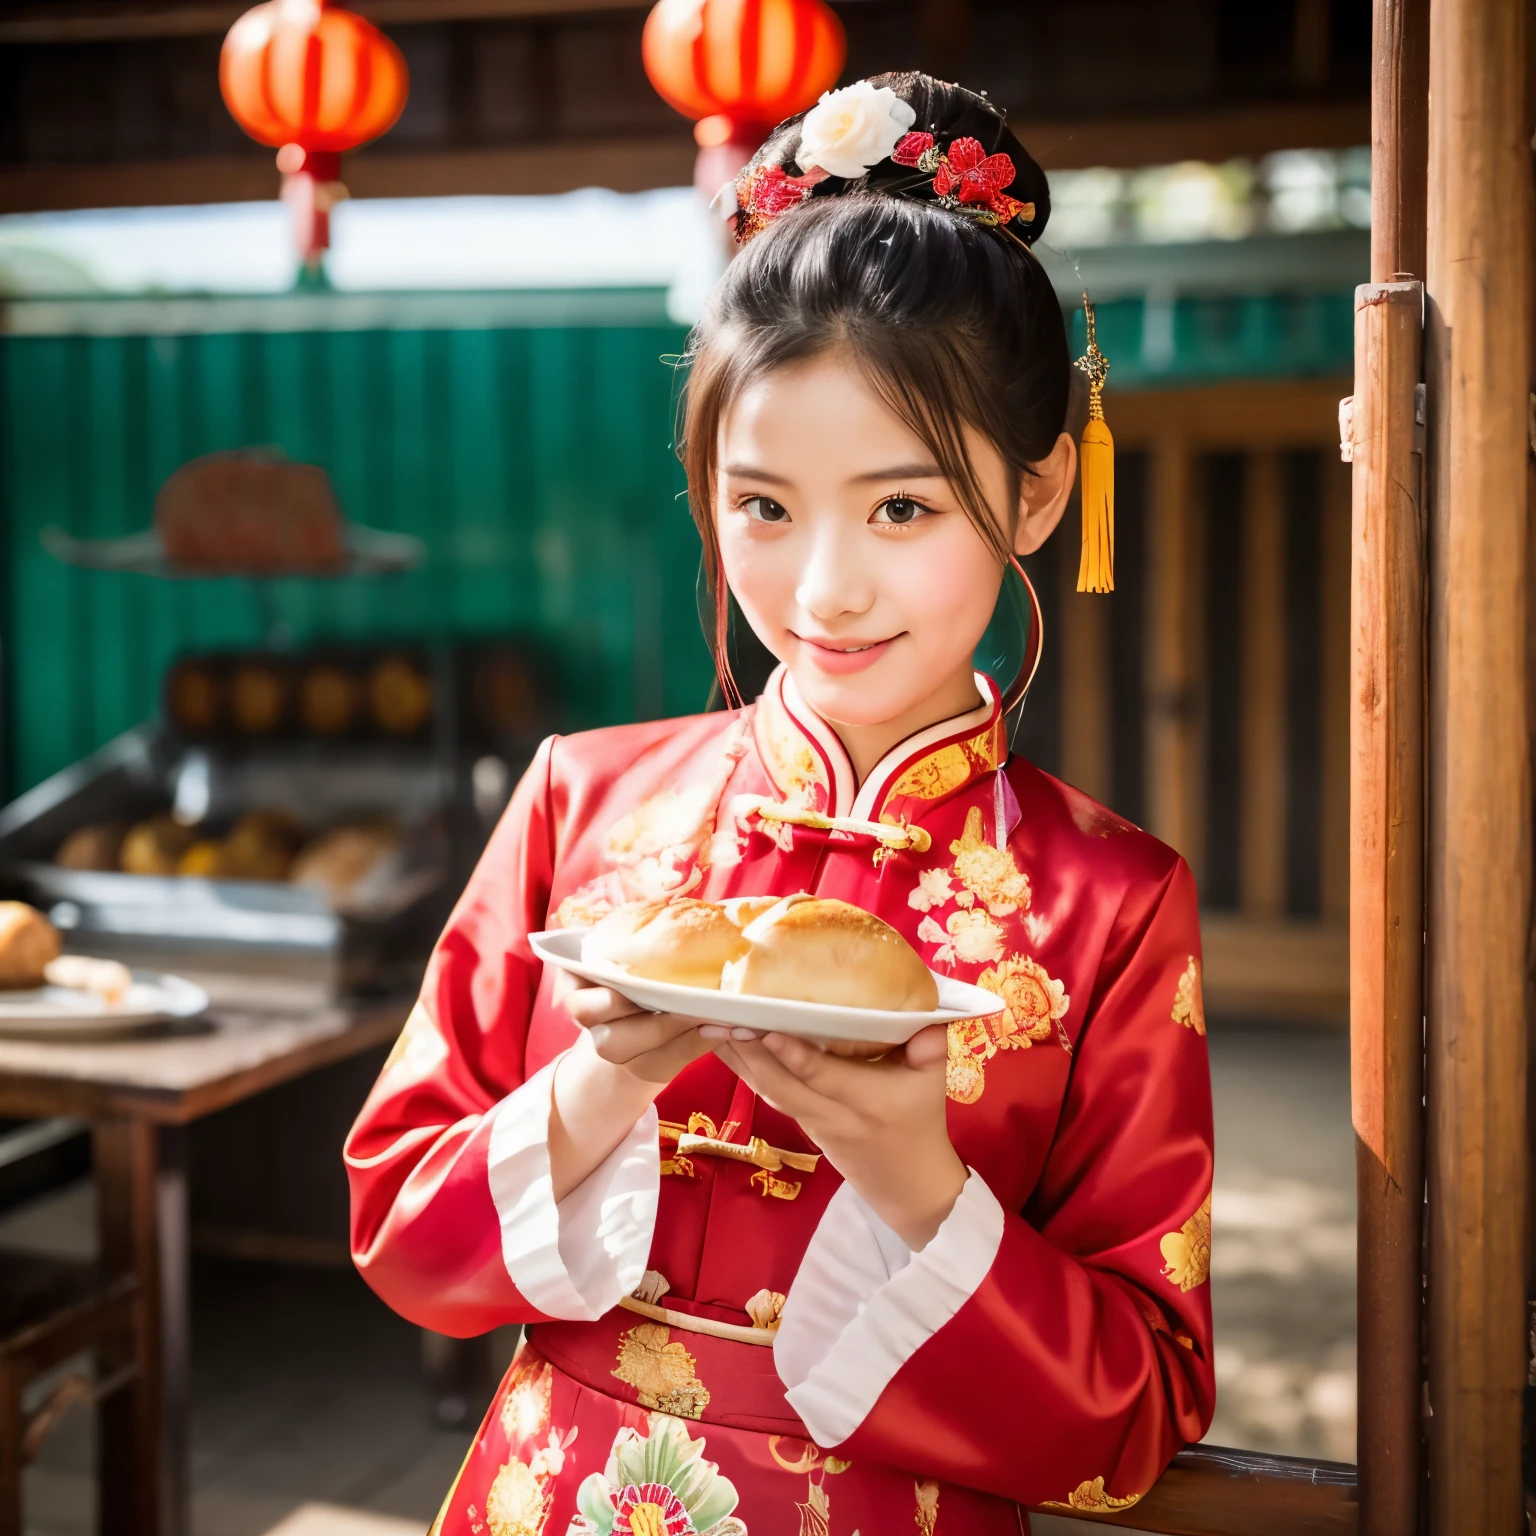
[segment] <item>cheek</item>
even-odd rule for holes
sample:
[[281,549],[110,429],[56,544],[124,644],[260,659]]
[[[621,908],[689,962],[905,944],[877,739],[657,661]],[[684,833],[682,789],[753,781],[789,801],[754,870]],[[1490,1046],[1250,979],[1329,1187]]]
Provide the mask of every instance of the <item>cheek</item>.
[[739,518],[731,517],[717,522],[717,540],[727,583],[738,603],[756,627],[779,624],[783,603],[793,595],[797,576],[793,552],[787,539],[773,540],[754,538]]
[[944,536],[920,541],[898,552],[888,563],[885,584],[892,599],[900,605],[911,629],[952,633],[958,643],[973,632],[977,639],[988,622],[1000,583],[1000,573],[995,560],[970,530],[943,530]]

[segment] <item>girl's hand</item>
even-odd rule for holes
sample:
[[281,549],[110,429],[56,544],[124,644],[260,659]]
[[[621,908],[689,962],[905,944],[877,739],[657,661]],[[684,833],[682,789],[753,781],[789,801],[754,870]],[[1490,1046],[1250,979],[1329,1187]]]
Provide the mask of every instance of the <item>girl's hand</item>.
[[711,1042],[699,1038],[698,1020],[645,1011],[612,989],[579,984],[564,997],[565,1007],[583,1032],[555,1070],[548,1140],[554,1198],[557,1202],[579,1185],[610,1155],[676,1074],[711,1049]]
[[945,1110],[946,1028],[932,1025],[879,1059],[855,1059],[825,1052],[792,1036],[705,1025],[701,1032],[720,1058],[773,1107],[794,1118],[849,1183],[914,1251],[924,1247],[949,1213],[969,1174],[948,1138]]

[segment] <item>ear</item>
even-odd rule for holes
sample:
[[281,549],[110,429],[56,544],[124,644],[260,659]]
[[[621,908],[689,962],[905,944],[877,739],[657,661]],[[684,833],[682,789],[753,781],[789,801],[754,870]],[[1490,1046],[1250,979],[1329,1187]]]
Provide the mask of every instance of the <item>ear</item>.
[[1034,473],[1025,475],[1021,482],[1019,510],[1014,540],[1015,552],[1021,556],[1031,554],[1040,547],[1055,529],[1063,515],[1075,484],[1077,471],[1077,444],[1070,434],[1063,432],[1058,437],[1049,455],[1032,466]]

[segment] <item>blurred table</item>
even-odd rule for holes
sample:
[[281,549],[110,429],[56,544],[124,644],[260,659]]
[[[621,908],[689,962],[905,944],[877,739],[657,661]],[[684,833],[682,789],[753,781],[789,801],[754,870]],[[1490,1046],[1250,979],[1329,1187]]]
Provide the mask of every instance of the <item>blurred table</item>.
[[[104,1535],[190,1536],[189,1410],[190,1388],[186,1126],[195,1119],[395,1039],[411,1006],[410,998],[341,1006],[321,996],[313,986],[265,977],[183,972],[209,992],[212,1006],[203,1020],[116,1042],[0,1040],[0,1115],[29,1118],[72,1116],[91,1122],[99,1201],[102,1262],[138,1274],[141,1300],[138,1343],[139,1388],[103,1408],[97,1468],[104,1486],[123,1489]],[[103,1370],[127,1363],[102,1361]]]

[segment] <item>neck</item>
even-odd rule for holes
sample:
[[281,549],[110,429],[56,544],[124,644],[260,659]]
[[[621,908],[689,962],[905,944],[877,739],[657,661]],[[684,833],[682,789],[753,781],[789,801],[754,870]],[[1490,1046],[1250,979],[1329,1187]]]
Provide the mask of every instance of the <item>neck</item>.
[[972,670],[968,665],[948,678],[939,688],[902,714],[875,724],[855,725],[828,719],[827,723],[833,727],[844,747],[858,782],[862,784],[872,771],[891,749],[907,738],[928,727],[976,708],[982,701]]

